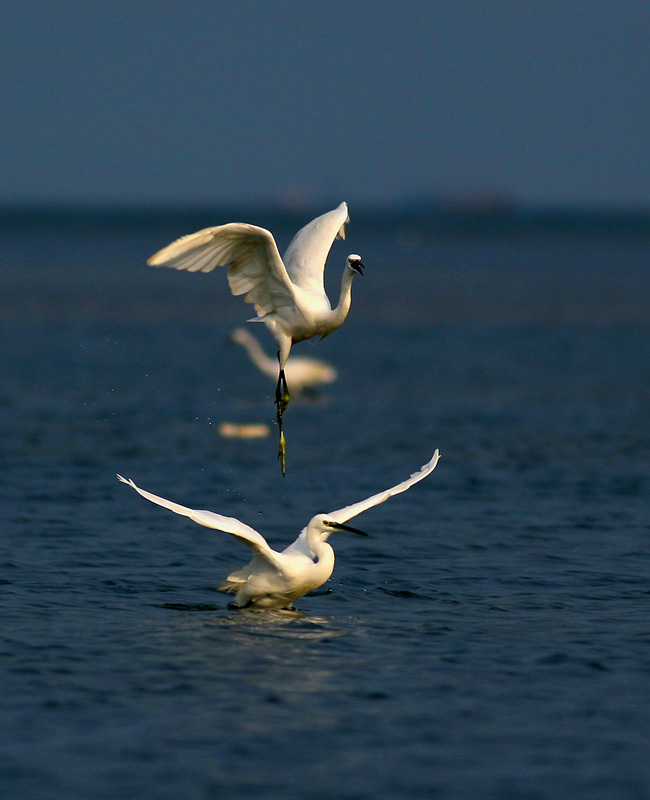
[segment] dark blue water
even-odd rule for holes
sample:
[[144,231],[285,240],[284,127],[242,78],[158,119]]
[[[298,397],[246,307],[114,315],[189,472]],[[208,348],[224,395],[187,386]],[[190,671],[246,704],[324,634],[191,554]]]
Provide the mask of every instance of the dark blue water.
[[[294,399],[285,416],[288,444],[287,479],[281,479],[274,438],[246,441],[220,438],[219,422],[273,422],[272,387],[226,339],[231,329],[251,312],[228,292],[225,278],[145,268],[146,257],[180,233],[221,220],[153,220],[35,221],[2,228],[0,437],[2,522],[0,553],[0,795],[13,798],[319,798],[650,798],[650,501],[650,238],[642,232],[557,229],[442,231],[397,222],[385,232],[369,218],[353,218],[346,243],[336,243],[328,272],[333,296],[347,251],[363,254],[367,277],[355,281],[352,312],[344,327],[316,347],[300,349],[335,363],[341,376],[319,401]],[[356,519],[371,538],[332,536],[338,560],[327,592],[299,600],[300,614],[231,611],[215,586],[250,554],[225,534],[205,529],[149,504],[115,480],[116,471],[173,500],[239,517],[283,547],[316,511],[330,511],[401,481],[439,447],[443,456],[436,471],[419,485]],[[275,221],[281,247],[289,240],[293,220]]]

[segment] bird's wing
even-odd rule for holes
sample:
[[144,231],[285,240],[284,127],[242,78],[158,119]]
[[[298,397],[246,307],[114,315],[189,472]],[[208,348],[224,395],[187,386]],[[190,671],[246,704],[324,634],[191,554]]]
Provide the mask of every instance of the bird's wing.
[[246,295],[245,300],[254,304],[260,318],[284,306],[293,304],[293,287],[281,258],[272,234],[266,229],[245,223],[231,223],[220,226],[208,228],[180,238],[149,258],[147,263],[151,266],[163,266],[193,272],[209,272],[219,266],[229,265],[228,278],[233,295]]
[[297,551],[305,555],[310,558],[313,558],[312,553],[307,543],[307,527],[304,527],[294,542],[289,545],[283,552],[285,553],[295,551]]
[[345,239],[345,225],[349,220],[347,203],[343,202],[335,209],[318,217],[299,230],[289,245],[283,258],[288,273],[293,283],[304,289],[319,291],[324,291],[323,276],[326,259],[333,243],[336,238]]
[[117,475],[118,479],[132,487],[142,496],[152,502],[179,514],[187,517],[199,524],[209,528],[216,529],[231,534],[255,553],[277,568],[279,568],[275,553],[269,546],[263,536],[252,528],[236,519],[205,510],[194,510],[163,498],[140,488],[130,479]]
[[431,473],[435,468],[438,462],[440,455],[437,448],[431,460],[426,464],[422,466],[420,470],[414,473],[406,480],[393,487],[354,504],[330,513],[326,516],[331,520],[335,522],[343,523],[368,509],[384,502],[391,497],[397,494],[405,491]]

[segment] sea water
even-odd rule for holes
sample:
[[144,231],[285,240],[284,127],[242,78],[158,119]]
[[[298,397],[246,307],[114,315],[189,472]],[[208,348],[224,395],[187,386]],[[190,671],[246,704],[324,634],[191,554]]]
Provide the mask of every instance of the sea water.
[[[0,437],[2,521],[0,540],[0,795],[15,798],[288,798],[650,798],[650,541],[650,236],[646,230],[546,224],[514,229],[488,220],[477,226],[431,227],[419,220],[353,215],[347,242],[334,245],[326,283],[333,301],[347,251],[362,253],[367,275],[355,280],[350,318],[340,330],[316,346],[301,343],[295,351],[332,362],[340,379],[315,398],[294,398],[286,412],[287,476],[279,474],[272,385],[227,338],[253,311],[229,293],[224,273],[194,275],[145,267],[146,257],[176,236],[229,217],[25,215],[2,226]],[[443,454],[437,469],[419,485],[354,519],[368,539],[332,534],[337,563],[328,585],[297,603],[300,613],[232,611],[216,586],[250,555],[226,534],[204,528],[150,504],[115,479],[116,471],[171,500],[241,518],[282,549],[317,512],[333,511],[401,481],[431,457],[435,447]],[[269,424],[270,437],[246,440],[220,437],[220,422]],[[281,249],[305,217],[272,218]],[[261,325],[252,329],[271,353],[273,344]]]

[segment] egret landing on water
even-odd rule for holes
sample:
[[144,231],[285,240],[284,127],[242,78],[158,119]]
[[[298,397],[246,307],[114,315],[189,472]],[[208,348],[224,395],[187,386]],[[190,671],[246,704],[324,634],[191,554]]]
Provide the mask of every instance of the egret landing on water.
[[228,279],[233,295],[245,295],[245,301],[254,304],[259,320],[265,323],[277,342],[279,369],[275,399],[280,440],[278,457],[285,475],[286,448],[282,418],[290,397],[285,374],[285,368],[292,345],[317,336],[323,338],[338,328],[344,321],[350,309],[352,280],[355,274],[364,274],[360,255],[348,255],[341,283],[340,297],[337,307],[332,309],[324,289],[323,274],[326,260],[335,238],[345,238],[345,224],[349,221],[347,204],[343,202],[335,209],[311,221],[296,234],[281,259],[274,237],[268,230],[247,223],[233,223],[207,228],[180,238],[147,260],[150,266],[164,266],[196,272],[211,272],[215,267],[228,265]]
[[229,533],[253,551],[253,558],[246,566],[231,573],[220,587],[222,591],[235,593],[239,608],[252,606],[275,609],[291,608],[294,600],[316,589],[328,580],[333,571],[335,559],[333,548],[326,542],[333,531],[342,530],[362,535],[366,534],[343,523],[366,510],[383,502],[392,496],[405,491],[432,472],[440,459],[437,449],[431,460],[406,480],[393,487],[359,502],[327,514],[318,514],[312,518],[294,542],[281,552],[274,551],[257,531],[236,519],[208,511],[191,509],[162,498],[137,487],[133,481],[117,476],[147,499],[178,514],[183,515],[204,526]]
[[[334,382],[337,377],[336,369],[320,359],[298,356],[290,356],[285,366],[285,376],[288,384],[294,394],[317,389],[321,385]],[[275,381],[278,375],[278,363],[264,352],[258,340],[247,330],[243,328],[236,328],[231,335],[231,340],[245,349],[251,360],[260,371]]]

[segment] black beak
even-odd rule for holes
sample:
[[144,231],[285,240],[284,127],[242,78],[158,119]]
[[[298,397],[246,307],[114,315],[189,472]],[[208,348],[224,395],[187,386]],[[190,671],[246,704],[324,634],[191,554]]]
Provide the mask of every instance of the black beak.
[[345,525],[345,524],[332,521],[325,520],[324,524],[335,529],[345,531],[356,534],[362,536],[368,536],[368,534],[360,530],[350,526]]
[[363,269],[365,269],[364,265],[360,262],[356,263],[351,263],[350,265],[352,269],[360,275],[364,276]]

